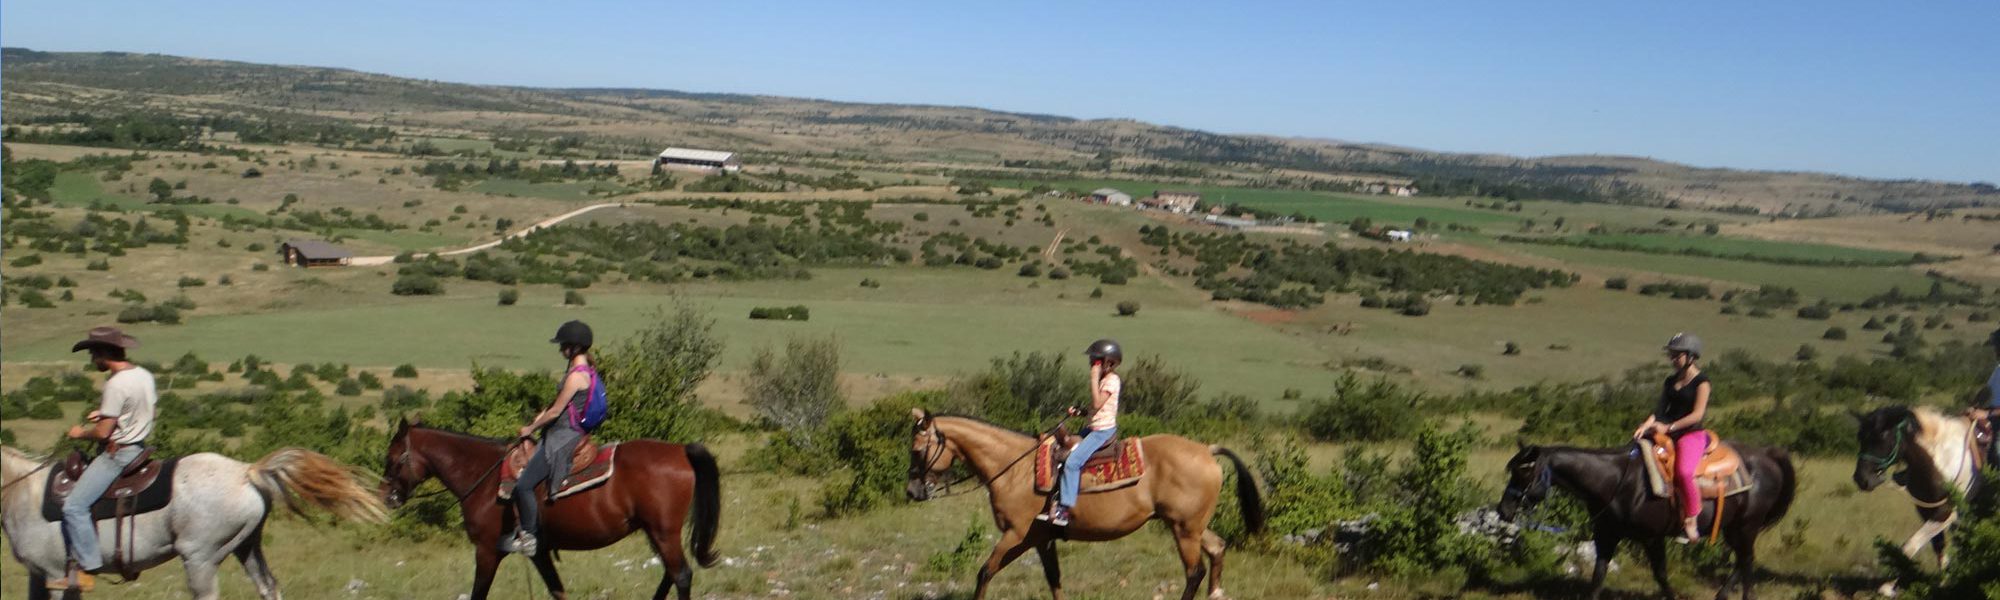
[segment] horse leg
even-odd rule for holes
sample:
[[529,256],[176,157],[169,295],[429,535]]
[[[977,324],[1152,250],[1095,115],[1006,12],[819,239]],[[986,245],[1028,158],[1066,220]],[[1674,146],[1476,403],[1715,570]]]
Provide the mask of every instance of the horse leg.
[[477,540],[488,536],[475,536],[475,578],[469,600],[485,600],[489,594],[502,556],[494,545],[498,541],[489,539],[488,543],[480,544]]
[[1662,597],[1671,599],[1677,597],[1668,576],[1665,541],[1664,537],[1647,541],[1643,546],[1653,576],[1659,588]]
[[1203,542],[1201,534],[1185,531],[1176,531],[1176,542],[1186,573],[1186,582],[1182,600],[1193,600],[1201,582],[1206,575],[1207,570],[1203,562]]
[[[1726,537],[1735,556],[1735,567],[1729,581],[1742,587],[1741,597],[1745,600],[1754,600],[1755,541],[1756,537],[1751,528],[1746,523],[1745,530],[1732,533]],[[1717,600],[1725,600],[1730,584],[1726,584],[1718,593]]]
[[258,591],[259,596],[264,600],[279,600],[281,596],[276,579],[270,570],[269,565],[261,550],[261,527],[235,549],[234,553]]
[[47,589],[47,580],[44,576],[31,572],[27,575],[28,585],[26,592],[29,600],[49,600],[51,591]]
[[1202,540],[1202,547],[1208,558],[1210,566],[1209,581],[1209,599],[1214,600],[1221,600],[1226,597],[1220,582],[1222,577],[1226,542],[1211,530],[1204,530]]
[[551,552],[545,551],[539,551],[531,560],[551,596],[556,600],[566,600],[567,596],[559,574],[556,568]]
[[664,600],[670,590],[674,590],[680,600],[688,600],[691,596],[691,589],[693,569],[681,545],[681,533],[678,527],[668,526],[648,531],[649,537],[655,548],[656,553],[662,562],[663,573],[661,581],[654,596],[654,600]]
[[990,581],[998,572],[1016,559],[1032,545],[1023,542],[1024,534],[1016,531],[1006,533],[996,546],[985,563],[978,572],[974,600],[983,600]]
[[1604,587],[1609,565],[1616,552],[1620,539],[1614,536],[1601,535],[1594,540],[1596,553],[1594,569],[1586,599],[1596,600],[1601,594]]
[[215,600],[219,599],[218,574],[220,559],[201,556],[184,556],[183,559],[188,588],[194,600]]
[[1054,600],[1062,600],[1061,576],[1058,553],[1055,544],[1055,540],[1051,539],[1035,546],[1040,563],[1041,562],[1046,580]]
[[1938,531],[1931,539],[1931,544],[1937,558],[1939,571],[1943,572],[1948,565],[1948,552],[1949,530],[1958,518],[1955,511],[1948,515],[1939,527]]

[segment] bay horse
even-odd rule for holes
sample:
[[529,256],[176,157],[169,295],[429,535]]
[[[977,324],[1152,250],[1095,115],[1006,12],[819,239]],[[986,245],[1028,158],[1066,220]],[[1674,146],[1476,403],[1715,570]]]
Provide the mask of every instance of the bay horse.
[[[715,458],[700,444],[679,445],[650,440],[637,440],[619,443],[610,480],[597,487],[558,500],[543,509],[538,552],[531,560],[551,595],[559,600],[567,597],[554,563],[555,550],[590,550],[604,548],[641,529],[647,534],[665,569],[653,598],[660,600],[674,589],[681,600],[690,598],[693,572],[682,546],[682,525],[692,519],[691,542],[698,565],[711,568],[717,560],[716,542],[720,505],[719,476]],[[503,554],[499,549],[501,536],[515,528],[511,505],[498,500],[499,465],[510,448],[510,442],[425,427],[400,419],[386,453],[382,497],[394,509],[409,501],[411,489],[434,477],[459,501],[464,529],[475,550],[475,577],[470,599],[486,599]]]
[[[1497,509],[1502,519],[1511,522],[1546,498],[1552,488],[1560,488],[1582,501],[1591,518],[1590,526],[1596,555],[1588,596],[1593,600],[1601,595],[1610,562],[1622,540],[1640,541],[1656,582],[1665,597],[1676,596],[1666,573],[1666,540],[1681,533],[1681,512],[1670,499],[1655,497],[1647,488],[1643,459],[1632,447],[1593,449],[1525,445],[1507,462],[1508,483]],[[1779,448],[1760,448],[1737,445],[1737,449],[1756,487],[1727,499],[1720,529],[1735,558],[1734,568],[1717,592],[1717,600],[1726,599],[1732,586],[1741,584],[1744,600],[1754,599],[1755,544],[1760,534],[1784,516],[1795,498],[1798,477],[1788,453]],[[1713,531],[1713,508],[1706,510],[1702,531]]]
[[[194,600],[218,599],[218,570],[222,561],[233,555],[243,566],[263,600],[280,598],[277,582],[261,549],[263,526],[275,502],[298,511],[301,503],[322,509],[344,520],[382,522],[387,512],[375,495],[345,466],[325,456],[301,449],[279,449],[249,465],[212,452],[181,457],[172,477],[171,499],[164,509],[132,516],[123,541],[111,539],[116,530],[101,521],[98,526],[104,551],[113,552],[114,545],[129,548],[122,565],[109,565],[135,573],[181,558],[188,588]],[[43,520],[42,510],[49,469],[60,468],[55,462],[35,458],[12,448],[0,448],[0,516],[15,559],[25,567],[28,598],[45,599],[51,595],[47,583],[67,577],[68,556],[60,523]]]
[[[1857,414],[1859,450],[1853,480],[1862,491],[1871,491],[1884,483],[1889,470],[1900,463],[1906,469],[1894,479],[1910,497],[1918,515],[1924,522],[1902,547],[1903,554],[1913,558],[1928,541],[1935,552],[1940,571],[1948,565],[1948,529],[1958,520],[1952,494],[1970,498],[1978,489],[1977,448],[1970,442],[1975,431],[1971,419],[1961,416],[1947,417],[1931,407],[1890,406],[1864,414]],[[1894,595],[1897,581],[1883,583],[1879,591],[1884,595]]]
[[977,575],[975,600],[983,599],[992,577],[1030,548],[1037,552],[1051,593],[1058,600],[1062,598],[1056,540],[1097,542],[1121,539],[1155,518],[1164,521],[1172,532],[1187,578],[1182,600],[1192,600],[1205,575],[1209,578],[1209,598],[1225,598],[1221,582],[1226,542],[1207,527],[1217,506],[1223,475],[1213,456],[1227,456],[1235,466],[1237,496],[1247,532],[1261,532],[1265,518],[1260,494],[1242,459],[1230,450],[1163,433],[1141,438],[1147,473],[1130,487],[1084,495],[1074,508],[1070,526],[1057,527],[1034,517],[1044,511],[1051,497],[1036,491],[1031,456],[1039,444],[1035,437],[965,416],[933,416],[921,408],[913,410],[912,456],[907,493],[914,502],[938,497],[945,487],[938,480],[956,461],[964,460],[990,496],[992,514],[1001,537]]

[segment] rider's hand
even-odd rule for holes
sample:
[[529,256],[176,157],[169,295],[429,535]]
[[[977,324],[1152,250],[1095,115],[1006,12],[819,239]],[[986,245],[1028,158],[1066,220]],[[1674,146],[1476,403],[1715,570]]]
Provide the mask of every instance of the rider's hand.
[[1073,406],[1069,406],[1065,411],[1067,415],[1072,416],[1081,416],[1082,412],[1080,408]]
[[100,410],[91,410],[86,414],[85,419],[87,421],[95,421],[101,419],[102,415]]
[[531,439],[535,429],[531,426],[523,426],[518,433],[518,438],[523,439]]
[[71,439],[85,439],[85,428],[80,425],[70,427],[67,433],[67,437]]

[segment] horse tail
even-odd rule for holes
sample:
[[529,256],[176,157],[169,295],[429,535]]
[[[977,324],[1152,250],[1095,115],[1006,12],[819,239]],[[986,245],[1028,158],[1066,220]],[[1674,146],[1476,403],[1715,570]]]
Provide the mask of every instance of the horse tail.
[[301,502],[332,513],[343,519],[378,523],[386,521],[387,509],[379,497],[360,483],[344,465],[324,455],[299,448],[285,448],[273,452],[250,466],[246,474],[250,483],[269,500],[281,501],[287,508],[302,515]]
[[720,503],[719,472],[714,456],[702,444],[690,444],[685,446],[686,456],[694,471],[695,486],[693,504],[690,518],[693,522],[692,541],[694,555],[699,565],[705,568],[714,566],[719,558],[715,545],[719,524]]
[[1229,449],[1216,445],[1209,448],[1212,455],[1227,457],[1234,466],[1236,482],[1236,491],[1239,507],[1247,533],[1254,534],[1261,532],[1265,524],[1266,517],[1259,489],[1244,460]]
[[1777,464],[1782,479],[1779,496],[1770,517],[1765,522],[1766,526],[1774,524],[1783,518],[1787,513],[1796,496],[1797,484],[1798,479],[1794,465],[1788,452],[1782,448],[1773,447],[1767,450],[1768,457]]

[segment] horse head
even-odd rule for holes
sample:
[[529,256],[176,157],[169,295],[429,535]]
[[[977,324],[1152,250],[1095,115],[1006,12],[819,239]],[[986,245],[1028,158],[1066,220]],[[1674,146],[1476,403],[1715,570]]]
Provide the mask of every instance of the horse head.
[[1902,452],[1906,441],[1916,434],[1917,421],[1914,414],[1908,407],[1892,406],[1878,409],[1866,414],[1852,413],[1858,422],[1857,435],[1859,450],[1853,480],[1862,491],[1871,491],[1886,481],[1888,470],[1903,459]]
[[399,419],[395,431],[387,448],[381,488],[382,501],[391,509],[398,508],[409,499],[411,490],[432,476],[428,462],[414,448],[410,433],[416,424],[408,419]]
[[1507,463],[1508,482],[1497,510],[1503,521],[1512,522],[1519,514],[1531,510],[1548,496],[1553,473],[1543,459],[1543,452],[1540,446],[1520,444],[1518,451]]
[[924,501],[944,492],[944,485],[939,481],[957,459],[956,453],[936,424],[934,416],[921,408],[914,408],[912,412],[914,423],[912,431],[911,456],[906,493],[912,501]]

